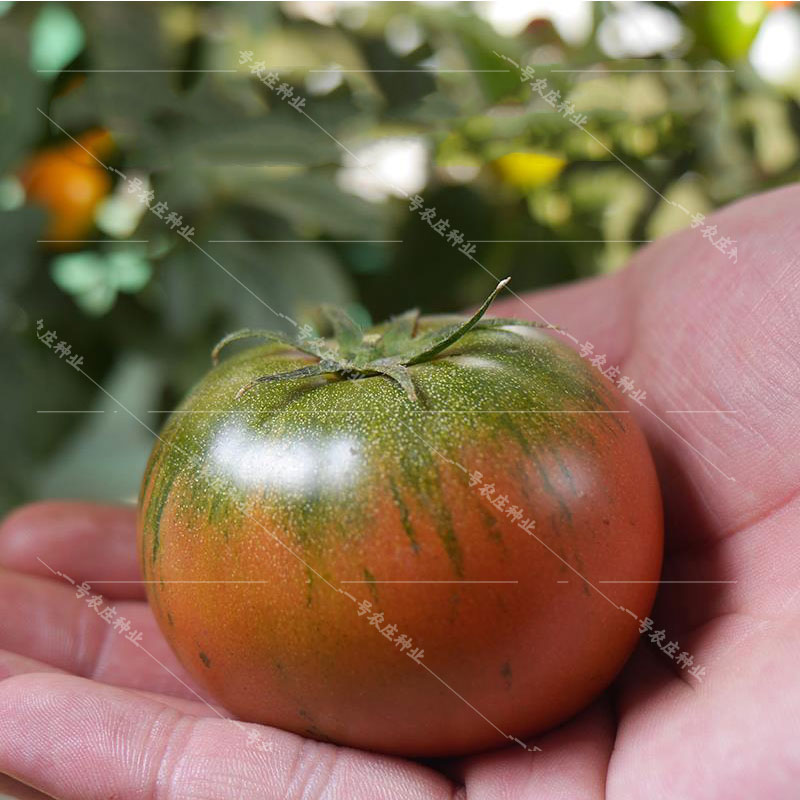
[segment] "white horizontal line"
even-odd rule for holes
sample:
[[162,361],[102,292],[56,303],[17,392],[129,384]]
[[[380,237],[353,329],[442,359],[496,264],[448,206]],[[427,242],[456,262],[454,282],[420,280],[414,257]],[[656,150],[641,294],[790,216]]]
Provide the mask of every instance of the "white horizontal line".
[[519,580],[348,580],[339,582],[343,584],[440,584],[518,584]]
[[[210,410],[186,410],[177,409],[173,410],[149,410],[145,413],[152,414],[257,414],[279,414],[279,411],[269,412],[254,411],[247,409],[232,409]],[[332,411],[306,412],[310,414],[339,413],[374,413],[372,412],[361,412],[355,411]]]
[[65,239],[60,240],[35,240],[39,243],[118,243],[122,244],[135,243],[148,243],[150,240],[109,240],[105,239],[101,240],[87,240]]
[[37,73],[57,73],[61,72],[68,73],[235,73],[239,70],[231,69],[66,69],[62,70],[54,69],[38,69]]
[[[510,69],[447,69],[427,68],[405,69],[347,69],[331,68],[329,69],[309,69],[308,71],[312,73],[328,73],[332,72],[339,73],[509,73]],[[294,67],[290,69],[307,69],[303,67]]]
[[163,580],[115,580],[94,579],[85,581],[90,584],[158,584],[162,583],[167,584],[173,583],[182,584],[253,584],[272,583],[275,581],[261,580]]
[[470,240],[470,242],[477,243],[648,243],[654,240],[567,240],[549,240]]
[[400,243],[404,240],[208,240],[208,243],[300,243],[304,244],[337,243]]
[[[167,584],[171,583],[182,584],[254,584],[275,583],[271,580],[138,580],[115,580],[94,579],[85,581],[89,584]],[[450,580],[446,581],[426,580],[399,580],[395,581],[383,580],[368,581],[364,580],[348,580],[339,583],[354,584],[378,583],[387,584],[391,583],[446,584],[468,583],[473,584],[516,584],[520,581],[514,580]]]
[[[36,410],[36,414],[100,414],[105,413],[105,410]],[[117,413],[116,411],[113,413]]]
[[668,410],[664,413],[673,414],[735,414],[740,412],[737,410]]
[[514,414],[582,414],[586,413],[593,414],[630,414],[629,410],[470,410],[466,409],[448,410],[434,410],[420,409],[421,413],[442,414],[453,413],[451,414],[463,413],[476,414],[480,413],[493,414],[501,414],[503,413]]
[[730,73],[736,71],[732,69],[695,69],[691,68],[681,69],[664,68],[648,69],[617,69],[599,68],[595,67],[586,69],[550,69],[551,72],[564,73],[657,73],[665,72],[666,73]]
[[[419,409],[420,413],[433,414],[563,414],[630,414],[630,410],[495,410],[471,410],[467,409],[453,410],[437,410]],[[281,411],[268,412],[245,409],[189,410],[177,409],[173,410],[147,410],[148,414],[219,414],[244,413],[263,414],[268,413],[277,414]],[[362,410],[334,410],[308,411],[302,412],[308,414],[355,414],[364,413],[373,414],[374,410],[368,409]]]
[[733,580],[602,580],[597,583],[612,584],[734,584],[739,581]]

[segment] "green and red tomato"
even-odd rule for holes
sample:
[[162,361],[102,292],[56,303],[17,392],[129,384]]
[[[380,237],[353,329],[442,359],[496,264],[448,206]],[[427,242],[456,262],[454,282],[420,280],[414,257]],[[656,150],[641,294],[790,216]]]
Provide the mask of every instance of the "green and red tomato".
[[[294,339],[266,332],[268,342],[225,358],[204,377],[170,418],[148,464],[141,493],[139,543],[150,603],[168,641],[193,677],[237,717],[360,748],[414,756],[447,755],[478,751],[545,730],[575,714],[609,685],[638,640],[638,623],[651,609],[662,560],[662,507],[655,469],[643,436],[613,384],[550,333],[519,321],[482,318],[494,293],[473,318],[408,314],[363,333],[342,314],[329,310],[336,336],[330,340]],[[226,345],[250,331],[223,339]]]

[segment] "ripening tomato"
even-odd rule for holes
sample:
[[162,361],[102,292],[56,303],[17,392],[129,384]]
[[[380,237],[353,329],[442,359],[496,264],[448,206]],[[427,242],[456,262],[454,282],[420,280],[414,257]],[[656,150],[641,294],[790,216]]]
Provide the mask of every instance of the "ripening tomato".
[[[488,748],[553,727],[585,706],[612,681],[638,640],[638,623],[651,609],[662,558],[662,508],[655,470],[645,441],[612,383],[554,337],[518,320],[481,318],[494,294],[473,318],[406,314],[363,334],[345,315],[329,310],[336,334],[333,340],[296,340],[263,331],[271,343],[243,351],[214,367],[170,418],[149,461],[140,497],[139,546],[151,606],[168,641],[194,678],[238,717],[361,748],[413,756],[457,754]],[[253,334],[247,331],[226,337],[222,344]]]
[[109,173],[95,158],[104,159],[114,147],[109,133],[104,129],[92,129],[73,141],[43,151],[37,154],[23,167],[20,176],[28,200],[47,209],[49,218],[44,237],[53,241],[50,249],[69,249],[69,241],[82,237],[93,228],[96,206],[108,194],[112,183]]

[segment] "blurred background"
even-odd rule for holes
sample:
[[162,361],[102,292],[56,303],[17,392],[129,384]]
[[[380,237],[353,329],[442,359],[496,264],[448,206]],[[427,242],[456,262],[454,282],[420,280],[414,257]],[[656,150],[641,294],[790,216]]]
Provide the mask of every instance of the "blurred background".
[[[0,3],[0,281],[0,354],[7,406],[2,416],[1,509],[41,496],[133,499],[154,437],[109,397],[109,393],[155,430],[209,365],[209,349],[226,331],[245,326],[284,328],[289,324],[259,301],[303,324],[322,326],[314,308],[322,301],[340,303],[363,325],[416,305],[428,312],[457,310],[483,299],[494,280],[408,205],[414,194],[475,246],[474,258],[497,276],[511,275],[517,292],[620,269],[638,247],[692,222],[677,204],[696,214],[800,177],[800,8],[777,2],[665,3],[509,2]],[[513,63],[530,66],[585,124],[582,129],[532,90]]]

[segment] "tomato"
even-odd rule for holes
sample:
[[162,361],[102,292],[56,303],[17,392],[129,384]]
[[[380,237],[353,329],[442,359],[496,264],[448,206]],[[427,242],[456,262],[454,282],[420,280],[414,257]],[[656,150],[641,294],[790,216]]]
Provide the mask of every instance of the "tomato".
[[[20,177],[29,201],[45,207],[49,213],[49,222],[43,237],[53,240],[69,240],[81,238],[92,229],[96,206],[109,192],[112,181],[107,170],[95,159],[104,157],[111,152],[113,146],[109,133],[103,129],[92,129],[81,136],[78,140],[45,150],[35,155],[23,168]],[[51,243],[51,249],[68,249],[69,245],[64,241]]]
[[193,677],[237,717],[360,748],[413,756],[449,755],[484,749],[547,729],[573,715],[607,687],[636,645],[638,623],[651,609],[662,558],[662,513],[659,487],[647,444],[612,383],[550,334],[518,321],[480,318],[492,297],[473,318],[403,315],[362,335],[343,315],[328,311],[336,327],[336,341],[291,340],[265,332],[271,343],[244,350],[211,369],[170,418],[148,464],[140,497],[139,548],[151,606],[168,641]]

